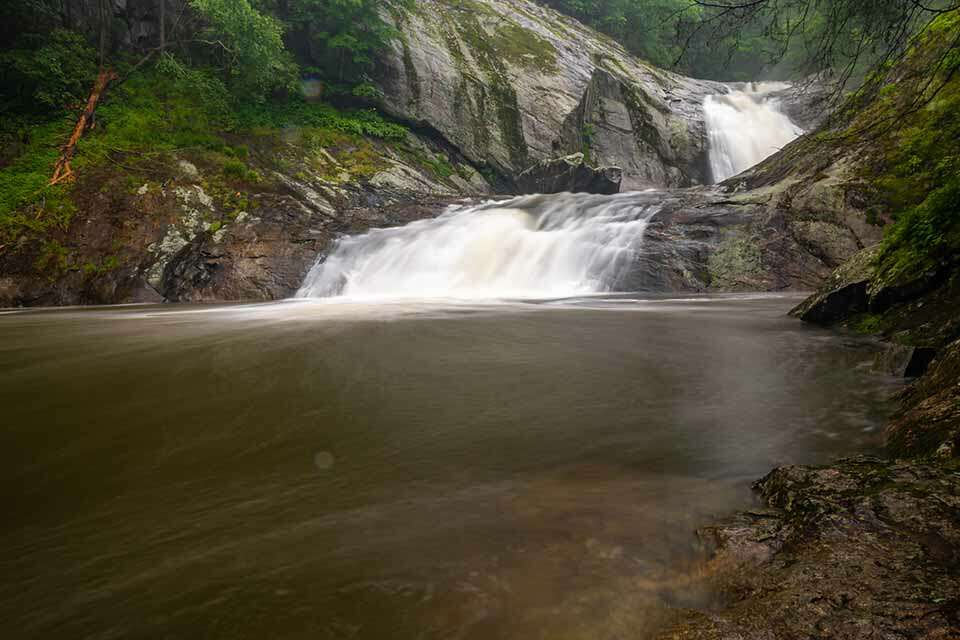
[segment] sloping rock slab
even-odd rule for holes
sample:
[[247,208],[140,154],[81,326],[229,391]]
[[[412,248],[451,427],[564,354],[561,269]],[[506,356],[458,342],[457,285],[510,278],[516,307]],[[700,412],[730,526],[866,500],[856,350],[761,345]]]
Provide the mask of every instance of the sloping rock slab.
[[517,189],[522,194],[533,194],[537,193],[548,194],[564,192],[604,194],[609,195],[619,192],[623,173],[619,167],[593,167],[587,164],[582,152],[563,157],[538,163],[520,174],[517,179]]

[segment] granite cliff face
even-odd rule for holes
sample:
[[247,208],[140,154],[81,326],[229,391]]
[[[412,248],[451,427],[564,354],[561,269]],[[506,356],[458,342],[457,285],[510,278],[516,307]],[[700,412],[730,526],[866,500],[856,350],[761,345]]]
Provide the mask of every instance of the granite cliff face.
[[402,35],[379,63],[375,78],[383,94],[382,107],[393,116],[439,133],[475,164],[490,167],[510,180],[538,161],[582,152],[596,165],[623,168],[623,189],[688,186],[708,182],[707,143],[702,111],[704,97],[727,92],[725,84],[691,79],[651,67],[628,54],[620,45],[567,17],[526,0],[426,0],[409,12],[394,12],[392,19]]

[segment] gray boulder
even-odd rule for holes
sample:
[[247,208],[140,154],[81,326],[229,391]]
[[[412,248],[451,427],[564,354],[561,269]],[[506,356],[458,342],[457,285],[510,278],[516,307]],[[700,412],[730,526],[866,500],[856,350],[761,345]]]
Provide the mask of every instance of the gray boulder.
[[595,167],[588,165],[582,152],[557,159],[542,161],[520,174],[517,179],[517,191],[522,194],[542,193],[547,194],[564,192],[606,194],[619,193],[622,179],[622,170],[618,167]]

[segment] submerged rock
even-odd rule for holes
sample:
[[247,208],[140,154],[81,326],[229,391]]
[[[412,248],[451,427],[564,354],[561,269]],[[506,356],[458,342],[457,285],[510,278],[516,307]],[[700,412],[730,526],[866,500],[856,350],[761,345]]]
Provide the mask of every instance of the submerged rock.
[[517,191],[523,194],[572,192],[577,193],[612,194],[619,192],[622,178],[622,170],[618,167],[595,167],[588,165],[582,152],[557,159],[542,161],[520,174],[517,179]]

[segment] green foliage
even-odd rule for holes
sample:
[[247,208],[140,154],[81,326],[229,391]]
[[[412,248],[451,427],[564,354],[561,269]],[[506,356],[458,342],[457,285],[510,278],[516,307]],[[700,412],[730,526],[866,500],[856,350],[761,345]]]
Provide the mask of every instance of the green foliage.
[[658,66],[672,67],[681,53],[681,47],[677,40],[678,19],[685,16],[689,18],[698,14],[698,10],[687,0],[546,0],[546,4],[583,22],[612,37],[624,45],[628,50]]
[[239,109],[239,121],[242,128],[249,129],[264,127],[276,128],[290,126],[300,126],[334,130],[358,136],[368,136],[381,139],[399,141],[406,137],[407,129],[400,125],[387,121],[373,109],[361,110],[339,110],[329,105],[310,103],[300,99],[292,98],[282,101],[242,105]]
[[34,36],[21,39],[18,47],[7,51],[0,52],[0,93],[2,100],[0,111],[34,112],[61,109],[84,98],[89,91],[96,73],[96,54],[80,34],[58,28],[42,38]]
[[296,67],[283,42],[283,27],[277,19],[257,11],[248,0],[190,0],[191,7],[205,18],[206,26],[198,39],[211,48],[215,57],[226,71],[231,85],[236,93],[248,99],[257,100],[276,90],[293,90],[296,77]]
[[[83,273],[88,277],[100,276],[116,269],[120,267],[120,260],[115,254],[106,256],[97,263],[89,262],[84,263],[80,268]],[[61,270],[66,270],[69,266],[66,256],[63,256]]]
[[451,163],[448,158],[442,155],[435,155],[418,148],[407,149],[408,156],[409,154],[415,162],[426,168],[438,179],[445,180],[457,173],[457,169]]
[[155,156],[168,152],[185,149],[220,149],[225,145],[219,132],[235,127],[236,119],[225,86],[210,72],[184,69],[182,74],[168,72],[170,67],[162,65],[132,76],[129,81],[119,86],[98,110],[99,127],[80,140],[75,168],[82,169],[84,165],[106,161],[118,155],[148,153]]
[[933,269],[960,251],[960,175],[956,175],[954,179],[932,192],[918,205],[903,212],[885,236],[879,258],[878,279],[887,282],[904,282],[929,269]]
[[238,179],[244,179],[247,173],[247,166],[242,162],[238,160],[227,160],[224,164],[222,171],[226,176]]
[[[960,252],[960,138],[960,57],[951,47],[960,23],[960,16],[948,15],[934,23],[905,63],[908,68],[892,91],[881,91],[871,106],[863,110],[849,129],[856,131],[871,122],[879,122],[891,131],[882,135],[880,147],[882,156],[869,166],[867,179],[876,185],[878,198],[892,214],[895,221],[887,230],[878,260],[877,278],[886,282],[902,282],[918,276]],[[931,78],[932,61],[942,60],[939,72]]]
[[584,123],[581,133],[582,145],[582,151],[585,162],[590,163],[591,161],[591,153],[594,135],[595,135],[595,129],[593,123]]
[[[372,65],[375,52],[399,35],[394,27],[383,20],[381,12],[384,3],[379,0],[289,0],[288,13],[285,17],[306,42],[309,58],[327,80],[351,84],[362,82],[364,72]],[[395,0],[391,5],[397,11],[413,7],[413,0]]]
[[15,127],[6,123],[0,139],[6,142],[12,138],[27,139],[16,158],[0,170],[0,244],[8,242],[24,231],[42,232],[50,228],[66,228],[76,209],[69,197],[69,187],[65,185],[48,186],[50,173],[58,155],[58,148],[69,134],[71,123],[67,118],[40,125]]

